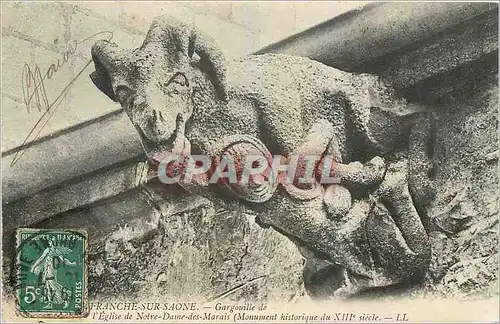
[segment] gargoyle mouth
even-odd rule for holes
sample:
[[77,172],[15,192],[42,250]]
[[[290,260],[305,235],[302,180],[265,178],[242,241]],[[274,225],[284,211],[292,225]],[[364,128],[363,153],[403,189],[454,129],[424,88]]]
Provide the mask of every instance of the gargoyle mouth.
[[[184,142],[180,139],[188,140],[184,136],[184,125],[183,118],[181,114],[178,115],[176,121],[176,126],[174,130],[170,131],[158,127],[167,123],[160,111],[154,110],[153,117],[148,123],[149,129],[155,129],[155,136],[148,136],[144,130],[140,127],[136,127],[147,155],[149,157],[160,156],[164,156],[175,151],[176,154],[180,154],[177,151],[187,154],[191,153],[186,151],[182,148],[176,147]],[[159,140],[153,137],[161,138],[163,134],[169,134],[167,133],[172,133],[168,138]],[[154,157],[153,160],[157,161]],[[163,129],[161,132],[160,129]]]
[[166,142],[159,144],[156,142],[149,139],[145,134],[141,128],[137,127],[136,128],[139,134],[142,145],[145,153],[149,160],[155,164],[159,164],[161,158],[157,157],[163,157],[167,154],[172,152],[176,136],[175,132]]
[[172,147],[174,142],[177,137],[177,130],[174,130],[168,138],[162,138],[167,134],[167,130],[161,130],[158,123],[150,121],[147,126],[150,128],[155,127],[155,134],[151,134],[148,136],[146,132],[142,128],[138,127],[137,128],[139,132],[141,138],[151,146],[151,147],[156,146],[160,146],[164,148],[164,149],[168,147]]

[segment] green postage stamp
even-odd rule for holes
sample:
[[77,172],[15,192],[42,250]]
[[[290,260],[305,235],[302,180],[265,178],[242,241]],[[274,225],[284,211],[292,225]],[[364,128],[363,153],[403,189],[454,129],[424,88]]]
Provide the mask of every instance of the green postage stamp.
[[26,317],[46,317],[59,318],[82,317],[87,316],[87,234],[84,230],[62,229],[41,229],[19,228],[17,232],[17,255],[16,259],[17,275],[17,311],[19,315]]

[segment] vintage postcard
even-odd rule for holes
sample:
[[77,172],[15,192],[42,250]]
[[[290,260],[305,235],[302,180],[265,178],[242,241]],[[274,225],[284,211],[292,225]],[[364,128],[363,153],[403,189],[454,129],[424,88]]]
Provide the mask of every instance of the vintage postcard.
[[204,1],[6,1],[1,3],[2,262],[2,322],[181,323],[462,323],[499,321],[498,224],[498,2]]

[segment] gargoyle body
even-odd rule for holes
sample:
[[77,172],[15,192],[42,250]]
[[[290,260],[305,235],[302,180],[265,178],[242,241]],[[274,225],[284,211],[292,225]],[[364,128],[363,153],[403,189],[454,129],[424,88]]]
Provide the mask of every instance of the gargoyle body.
[[[340,183],[300,188],[290,185],[273,185],[264,190],[243,191],[242,199],[249,201],[258,213],[259,222],[273,227],[295,240],[315,267],[321,260],[343,269],[343,274],[353,286],[341,288],[350,292],[369,287],[383,286],[403,281],[425,270],[431,256],[426,233],[416,207],[425,207],[432,197],[432,185],[429,179],[430,159],[426,152],[429,139],[429,120],[425,117],[419,117],[418,129],[412,132],[404,131],[410,120],[395,113],[405,104],[374,76],[344,72],[305,58],[277,55],[255,55],[227,62],[214,42],[194,28],[164,16],[155,19],[142,46],[132,51],[117,50],[116,45],[103,41],[96,43],[92,50],[96,71],[91,76],[95,84],[112,99],[120,103],[153,156],[169,151],[216,156],[236,150],[286,156],[315,154],[332,156]],[[418,153],[386,163],[381,157],[407,146]],[[320,266],[309,278],[321,272]]]

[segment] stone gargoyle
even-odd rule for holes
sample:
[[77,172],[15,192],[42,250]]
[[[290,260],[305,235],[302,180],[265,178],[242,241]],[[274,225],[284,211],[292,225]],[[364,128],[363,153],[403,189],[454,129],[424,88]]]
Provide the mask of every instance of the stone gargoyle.
[[121,104],[153,159],[158,152],[170,151],[214,156],[238,151],[287,156],[295,154],[327,154],[334,157],[333,167],[341,183],[301,187],[293,185],[260,184],[261,188],[233,188],[240,198],[257,211],[259,225],[271,226],[296,242],[308,262],[304,272],[306,281],[317,282],[330,270],[340,282],[333,294],[352,293],[371,287],[385,286],[406,281],[425,272],[430,260],[431,249],[424,225],[426,208],[435,195],[430,177],[432,166],[429,145],[431,138],[431,119],[427,112],[411,114],[402,113],[406,104],[374,75],[347,73],[306,58],[271,54],[249,56],[227,62],[214,41],[193,27],[166,16],[154,19],[141,47],[133,50],[121,50],[113,42],[99,41],[91,48],[96,71],[90,75],[96,86],[110,98]]

